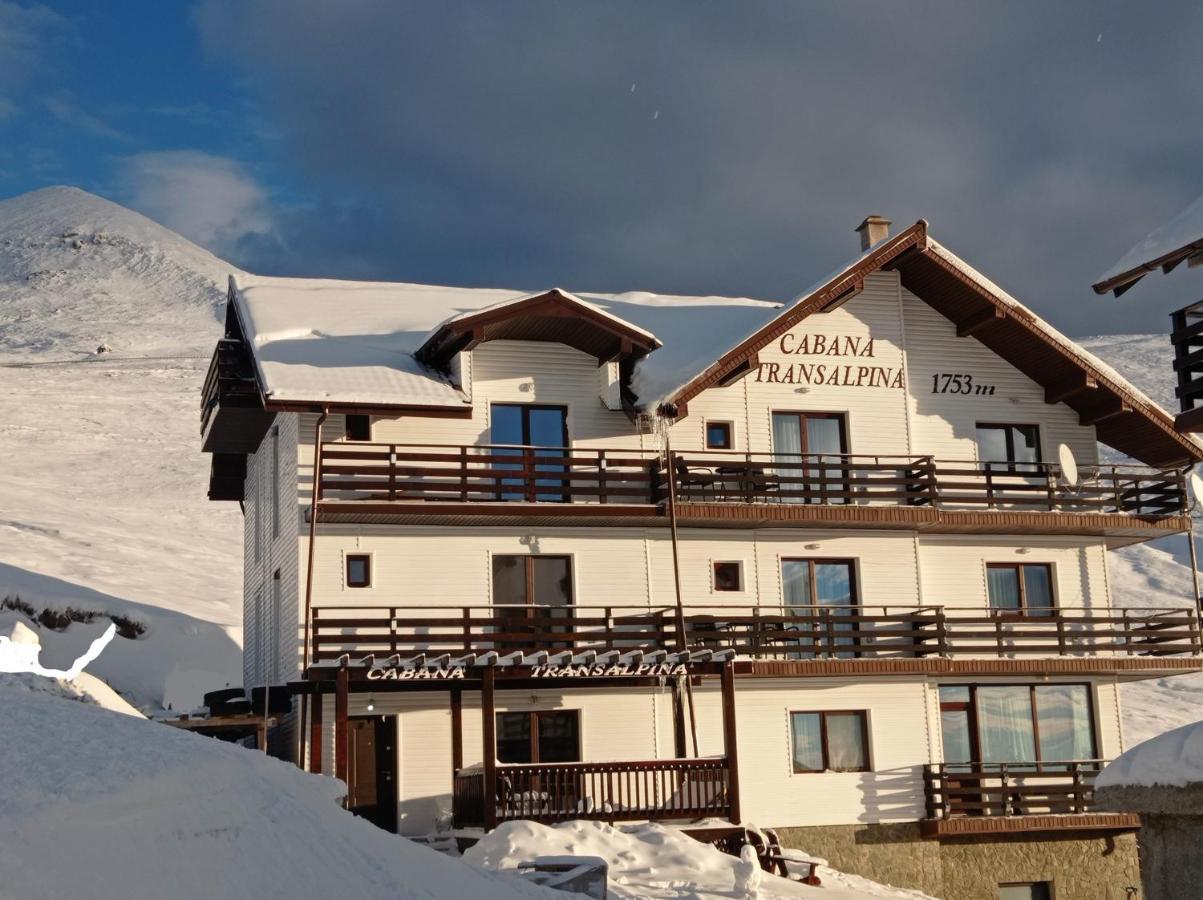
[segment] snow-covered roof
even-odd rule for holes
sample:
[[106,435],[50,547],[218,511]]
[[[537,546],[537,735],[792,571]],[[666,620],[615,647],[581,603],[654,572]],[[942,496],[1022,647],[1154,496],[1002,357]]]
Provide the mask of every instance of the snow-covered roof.
[[1152,231],[1132,248],[1109,269],[1099,277],[1093,286],[1096,293],[1104,293],[1115,289],[1117,296],[1149,272],[1159,267],[1173,268],[1183,260],[1203,251],[1203,197],[1199,197],[1175,217]]
[[[539,296],[526,291],[389,283],[270,277],[240,274],[231,277],[231,289],[247,339],[253,349],[266,395],[274,402],[340,403],[367,406],[466,406],[466,398],[442,374],[418,362],[414,355],[435,329],[466,316]],[[752,335],[784,307],[779,303],[742,298],[659,295],[647,293],[571,294],[563,295],[663,345],[638,362],[632,387],[641,404],[652,407],[687,380],[684,376],[700,372],[731,345],[731,335]]]
[[1096,787],[1149,787],[1160,786],[1181,787],[1191,784],[1203,783],[1203,722],[1197,722],[1161,734],[1129,749],[1105,767],[1096,780]]

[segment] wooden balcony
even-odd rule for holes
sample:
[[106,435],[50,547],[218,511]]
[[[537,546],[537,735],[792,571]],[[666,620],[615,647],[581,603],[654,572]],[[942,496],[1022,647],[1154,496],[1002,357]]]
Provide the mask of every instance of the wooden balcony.
[[[405,668],[455,664],[470,670],[483,665],[509,667],[517,676],[533,666],[564,666],[623,660],[650,661],[683,650],[703,658],[718,656],[764,664],[762,675],[807,674],[827,663],[840,670],[884,673],[966,671],[987,661],[1009,661],[1017,671],[1041,671],[1037,658],[1066,660],[1066,671],[1085,672],[1093,662],[1098,672],[1198,669],[1202,649],[1198,616],[1189,608],[1159,610],[1059,608],[1046,615],[1013,615],[977,608],[855,606],[827,607],[687,606],[682,619],[686,647],[680,647],[676,607],[424,607],[399,605],[388,607],[314,607],[311,660],[320,666],[342,659]],[[969,661],[958,669],[950,663]]]
[[254,373],[253,362],[242,341],[231,338],[219,339],[202,387],[201,414],[202,452],[229,454],[246,454],[256,451],[274,416],[264,410]]
[[[583,762],[498,765],[496,771],[495,823],[523,818],[548,823],[579,819],[614,821],[687,821],[705,818],[726,818],[730,815],[728,761],[723,757],[620,762]],[[485,776],[482,769],[461,770],[455,774],[453,790],[453,812],[455,827],[483,827],[485,823]]]
[[433,521],[451,525],[488,516],[498,524],[529,523],[534,517],[555,525],[597,521],[598,517],[635,524],[664,524],[671,476],[681,524],[729,527],[800,527],[911,528],[936,532],[1105,534],[1141,539],[1186,528],[1183,473],[1136,466],[1083,466],[1076,484],[1067,483],[1056,465],[1044,463],[1015,464],[936,460],[925,456],[735,454],[705,451],[662,454],[654,451],[487,445],[421,445],[330,443],[320,449],[319,503],[325,521]]
[[1174,360],[1173,365],[1176,375],[1175,395],[1179,402],[1180,412],[1176,420],[1176,426],[1180,431],[1193,432],[1203,431],[1203,301],[1198,301],[1171,314],[1172,325],[1171,342],[1174,349]]
[[935,764],[926,766],[924,772],[927,819],[923,824],[924,834],[935,837],[970,834],[1070,829],[1079,830],[1120,830],[1138,827],[1138,817],[1121,814],[1097,813],[1094,801],[1094,780],[1105,764],[1102,760],[1076,760],[1060,762]]

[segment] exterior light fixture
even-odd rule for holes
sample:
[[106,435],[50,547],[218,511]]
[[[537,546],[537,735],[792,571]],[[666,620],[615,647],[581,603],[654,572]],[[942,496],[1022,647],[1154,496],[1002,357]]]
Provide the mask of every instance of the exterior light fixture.
[[370,695],[366,708],[367,712],[373,712],[375,708],[374,699]]

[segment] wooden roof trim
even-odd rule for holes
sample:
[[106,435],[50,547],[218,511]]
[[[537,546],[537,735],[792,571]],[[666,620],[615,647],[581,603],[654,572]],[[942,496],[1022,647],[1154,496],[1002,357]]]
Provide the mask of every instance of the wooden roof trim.
[[[1119,403],[1109,405],[1101,415],[1093,411],[1079,410],[1082,425],[1091,425],[1123,413],[1136,413],[1152,423],[1177,442],[1186,452],[1186,456],[1193,461],[1203,460],[1203,448],[1175,428],[1174,419],[1166,412],[1116,381],[1107,371],[1096,366],[1088,356],[1077,352],[1053,339],[1046,331],[1042,321],[1031,311],[997,295],[984,284],[940,254],[925,248],[922,254],[992,305],[1001,314],[998,318],[988,317],[992,321],[1011,320],[1019,324],[1032,336],[1060,354],[1064,359],[1080,369],[1083,377],[1083,390],[1089,389],[1093,393],[1100,389],[1110,392]],[[1076,392],[1071,392],[1062,402],[1067,402]],[[943,253],[953,255],[945,247]],[[1043,385],[1047,391],[1053,386]]]
[[1091,286],[1097,295],[1114,291],[1116,298],[1132,287],[1146,275],[1159,268],[1167,274],[1184,261],[1203,254],[1203,237],[1160,256],[1142,263],[1132,268],[1100,281]]
[[776,339],[813,313],[838,308],[862,290],[865,276],[880,269],[906,252],[927,247],[927,222],[921,220],[867,253],[857,263],[841,272],[804,298],[790,305],[776,318],[731,350],[676,392],[664,405],[676,407],[676,418],[683,418],[687,413],[688,401],[708,388],[723,382],[733,370],[748,364],[764,346]]
[[246,337],[249,333],[243,320],[237,299],[240,295],[237,290],[234,276],[230,275],[228,281],[227,304],[227,312],[232,309],[235,321],[240,333],[240,339],[251,359],[255,380],[256,389],[262,406],[267,409],[268,397],[264,387],[265,381],[254,344]]
[[389,418],[405,415],[434,418],[470,418],[472,414],[472,406],[466,404],[461,406],[398,404],[394,405],[378,404],[367,405],[350,402],[318,401],[280,401],[268,400],[264,409],[271,412],[320,413],[324,411],[342,414],[374,415]]

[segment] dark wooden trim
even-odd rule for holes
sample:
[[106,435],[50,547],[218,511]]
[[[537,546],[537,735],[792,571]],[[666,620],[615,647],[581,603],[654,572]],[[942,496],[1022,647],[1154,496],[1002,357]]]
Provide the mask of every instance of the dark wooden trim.
[[1062,402],[1075,395],[1090,390],[1095,390],[1099,387],[1097,379],[1084,373],[1080,373],[1071,379],[1045,386],[1045,403],[1054,404]]
[[488,832],[497,826],[497,770],[495,686],[494,672],[491,667],[485,669],[482,674],[481,697],[482,735],[482,751],[484,786],[484,828]]
[[921,659],[844,659],[822,660],[752,661],[745,677],[762,678],[897,675],[1132,675],[1139,678],[1182,673],[1203,671],[1203,660],[1196,656],[1181,658],[1066,657],[1054,658],[1004,659],[951,659],[930,657]]
[[683,758],[687,755],[687,728],[684,695],[684,684],[680,678],[675,678],[672,683],[673,725],[674,747],[674,757]]
[[346,783],[348,776],[348,752],[349,748],[348,701],[349,673],[347,667],[343,666],[338,669],[336,684],[335,707],[335,777]]
[[928,819],[920,822],[921,835],[931,838],[994,834],[1007,834],[1031,832],[1063,832],[1132,831],[1141,827],[1139,815],[1127,813],[1096,813],[1023,816],[962,816],[946,819]]
[[729,662],[723,666],[720,676],[722,707],[724,748],[728,772],[728,781],[727,792],[730,820],[738,824],[741,820],[739,782],[738,735],[736,719],[735,675],[733,663]]
[[324,737],[323,733],[323,712],[324,696],[319,693],[314,693],[309,698],[311,709],[310,738],[310,764],[309,771],[318,774],[322,774]]
[[1178,414],[1175,419],[1175,426],[1177,430],[1186,433],[1192,433],[1203,432],[1203,406],[1201,406]]
[[334,401],[308,400],[279,401],[273,400],[266,403],[265,408],[268,412],[320,413],[325,409],[332,413],[343,414],[361,414],[389,418],[408,416],[428,418],[471,418],[473,410],[471,403],[453,406],[434,405],[424,406],[409,404],[381,405],[367,405]]
[[1096,425],[1107,420],[1133,411],[1133,407],[1125,401],[1117,399],[1108,403],[1103,407],[1079,414],[1079,424],[1085,427]]
[[451,737],[452,743],[452,775],[463,768],[463,705],[462,688],[454,685],[450,692]]
[[958,337],[964,337],[971,336],[989,326],[1000,322],[1007,316],[1002,308],[992,305],[986,309],[974,314],[963,320],[954,323],[956,327],[956,333]]

